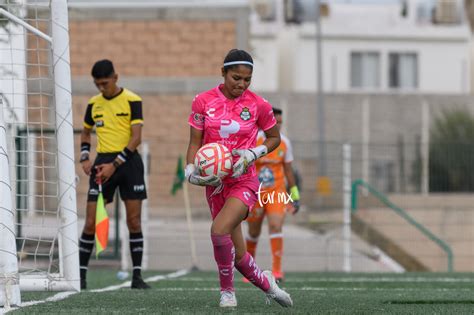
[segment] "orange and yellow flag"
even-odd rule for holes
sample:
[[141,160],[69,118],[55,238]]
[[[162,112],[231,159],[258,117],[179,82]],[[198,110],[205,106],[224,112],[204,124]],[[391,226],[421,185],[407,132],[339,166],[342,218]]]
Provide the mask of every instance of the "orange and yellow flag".
[[103,196],[102,191],[102,186],[99,182],[99,192],[96,209],[96,215],[95,226],[96,234],[95,232],[96,259],[100,253],[106,249],[108,243],[109,223],[109,218],[106,210]]

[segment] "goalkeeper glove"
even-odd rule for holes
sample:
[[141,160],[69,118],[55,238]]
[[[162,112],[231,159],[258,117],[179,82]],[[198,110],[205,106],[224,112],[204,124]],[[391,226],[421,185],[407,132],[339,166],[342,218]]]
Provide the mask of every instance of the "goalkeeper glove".
[[299,190],[297,186],[296,185],[290,188],[290,194],[291,198],[293,201],[293,206],[294,210],[293,214],[295,214],[299,211],[300,207],[300,199]]
[[188,164],[185,169],[185,176],[188,181],[192,184],[200,186],[218,186],[222,184],[221,180],[218,176],[214,175],[203,176],[199,175],[199,174],[194,164]]
[[251,149],[234,149],[231,154],[241,156],[238,160],[233,166],[233,173],[232,178],[236,178],[247,172],[248,167],[257,159],[264,156],[268,153],[268,149],[265,145],[261,145]]

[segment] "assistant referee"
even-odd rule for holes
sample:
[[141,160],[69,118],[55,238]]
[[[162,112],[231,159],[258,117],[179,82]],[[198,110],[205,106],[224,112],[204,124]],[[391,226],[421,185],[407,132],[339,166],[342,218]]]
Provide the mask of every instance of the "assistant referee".
[[[143,252],[143,235],[141,229],[141,212],[142,200],[147,198],[144,176],[144,165],[137,149],[140,143],[143,123],[142,102],[141,98],[129,90],[117,85],[118,75],[114,69],[113,63],[109,60],[100,60],[95,63],[91,72],[94,82],[100,93],[90,99],[86,110],[81,137],[81,149],[80,162],[85,173],[90,176],[85,223],[82,235],[79,240],[81,289],[86,289],[87,285],[86,280],[87,268],[94,244],[96,206],[98,195],[98,188],[97,179],[101,179],[103,184],[103,195],[106,203],[112,202],[115,191],[119,188],[121,199],[125,202],[128,229],[130,233],[130,247],[133,266],[133,276],[131,284],[131,289],[147,289],[151,287],[143,281],[141,274],[141,267]],[[97,156],[93,164],[89,158],[91,146],[91,131],[95,125],[97,136]]]

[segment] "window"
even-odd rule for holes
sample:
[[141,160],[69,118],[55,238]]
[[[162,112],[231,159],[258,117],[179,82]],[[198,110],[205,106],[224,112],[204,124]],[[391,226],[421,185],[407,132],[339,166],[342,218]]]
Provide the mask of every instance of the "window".
[[417,55],[414,53],[389,53],[389,88],[418,88],[418,64]]
[[274,22],[276,18],[276,9],[275,5],[276,4],[271,1],[265,0],[256,0],[252,2],[253,6],[253,8],[257,14],[260,20],[266,22]]
[[375,52],[351,52],[351,88],[376,88],[380,87],[380,77],[379,73],[380,65],[380,58],[379,53]]

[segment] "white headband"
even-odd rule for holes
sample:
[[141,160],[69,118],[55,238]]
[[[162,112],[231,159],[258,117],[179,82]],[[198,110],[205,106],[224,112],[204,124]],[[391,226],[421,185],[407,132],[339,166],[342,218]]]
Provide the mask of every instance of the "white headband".
[[246,61],[235,61],[231,62],[227,62],[223,64],[224,67],[234,65],[242,64],[247,65],[251,65],[249,66],[253,67],[253,63]]

